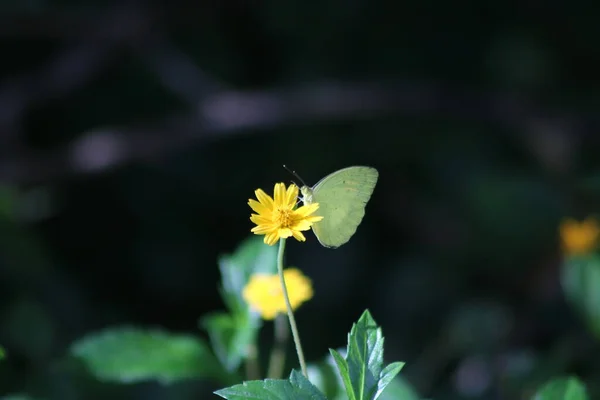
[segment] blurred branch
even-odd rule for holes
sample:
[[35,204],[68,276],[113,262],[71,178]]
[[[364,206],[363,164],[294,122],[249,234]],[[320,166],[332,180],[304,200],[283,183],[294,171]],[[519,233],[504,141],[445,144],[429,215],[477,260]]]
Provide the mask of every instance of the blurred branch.
[[[87,26],[84,36],[77,39],[76,43],[49,62],[38,69],[18,76],[5,79],[0,85],[0,148],[6,148],[7,143],[16,142],[18,130],[13,129],[17,122],[28,108],[39,102],[53,100],[59,97],[64,96],[78,89],[104,69],[112,59],[114,44],[119,43],[134,41],[142,36],[149,30],[150,22],[145,13],[130,6],[121,5]],[[97,43],[93,40],[99,36],[112,38],[112,40]]]
[[573,116],[539,108],[516,97],[498,95],[485,96],[449,90],[445,88],[411,82],[393,84],[372,83],[360,84],[316,84],[293,88],[258,91],[222,91],[206,97],[199,105],[196,114],[173,117],[136,127],[102,127],[82,134],[80,138],[60,151],[15,153],[0,161],[0,181],[24,184],[88,173],[101,172],[132,162],[161,157],[174,151],[220,137],[241,134],[252,129],[266,129],[289,124],[299,124],[380,116],[398,113],[402,115],[454,118],[469,120],[477,119],[492,124],[503,125],[508,128],[527,131],[531,120],[548,119],[575,127],[572,131],[580,134],[595,133],[600,126],[598,116]]
[[[64,52],[49,63],[33,73],[28,73],[4,82],[0,88],[0,126],[12,125],[25,112],[26,108],[36,103],[65,95],[77,89],[98,72],[105,64],[109,55],[110,48],[93,48],[83,44],[74,47]],[[0,141],[4,142],[8,139],[8,135],[4,131]]]
[[136,45],[134,49],[154,72],[163,86],[184,99],[189,104],[193,106],[201,102],[203,98],[220,90],[225,89],[225,85],[208,76],[200,70],[193,60],[166,40],[158,35],[154,35],[143,42]]

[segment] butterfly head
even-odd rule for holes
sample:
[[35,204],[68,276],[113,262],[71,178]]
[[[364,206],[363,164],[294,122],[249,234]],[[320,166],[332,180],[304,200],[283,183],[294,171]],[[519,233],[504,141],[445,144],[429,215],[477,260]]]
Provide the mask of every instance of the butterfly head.
[[[305,204],[310,204],[312,201],[312,196],[313,192],[311,187],[309,187],[295,171],[291,170],[285,165],[283,165],[284,168],[299,180],[302,184],[302,186],[300,187],[300,191],[302,196],[299,196],[299,199]],[[296,186],[300,186],[301,185],[298,185],[294,182],[293,182]]]
[[312,202],[313,192],[312,188],[306,185],[305,185],[300,188],[301,197],[300,198],[304,204],[311,204]]

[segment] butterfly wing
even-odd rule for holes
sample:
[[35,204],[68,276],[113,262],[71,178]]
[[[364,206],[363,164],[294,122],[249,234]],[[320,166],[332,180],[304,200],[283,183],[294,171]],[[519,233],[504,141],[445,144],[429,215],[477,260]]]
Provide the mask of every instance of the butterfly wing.
[[325,217],[313,225],[312,229],[320,243],[325,247],[336,248],[346,243],[355,233],[365,214],[365,207],[372,194],[378,178],[378,171],[371,167],[355,166],[339,170],[325,177],[314,186],[311,201],[320,203],[316,214]]

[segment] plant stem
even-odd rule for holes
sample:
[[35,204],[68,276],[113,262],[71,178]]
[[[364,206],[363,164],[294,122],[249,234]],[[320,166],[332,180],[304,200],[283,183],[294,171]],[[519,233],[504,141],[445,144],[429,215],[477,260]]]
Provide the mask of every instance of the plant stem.
[[286,349],[289,337],[289,329],[284,316],[281,314],[276,317],[274,324],[274,346],[270,358],[267,376],[268,378],[281,379],[285,365],[286,355]]
[[246,378],[249,380],[255,380],[260,379],[260,368],[258,360],[258,351],[257,347],[255,343],[253,343],[247,348],[248,354],[245,362],[246,372]]
[[286,304],[287,312],[288,317],[297,353],[301,369],[304,376],[308,379],[308,375],[303,353],[299,335],[289,298],[285,281],[283,270],[283,262],[286,238],[281,238],[279,242],[279,246],[277,262],[278,271]]

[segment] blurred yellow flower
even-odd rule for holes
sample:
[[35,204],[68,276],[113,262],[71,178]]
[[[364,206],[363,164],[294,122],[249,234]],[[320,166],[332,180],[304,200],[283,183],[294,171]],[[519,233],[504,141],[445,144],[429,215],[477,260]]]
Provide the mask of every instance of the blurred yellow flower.
[[251,214],[250,220],[258,226],[252,228],[251,232],[260,235],[265,235],[264,242],[269,245],[275,245],[280,238],[287,238],[292,236],[299,241],[306,241],[305,236],[300,232],[309,230],[314,222],[320,221],[323,217],[319,216],[309,216],[318,209],[318,203],[313,203],[309,205],[305,205],[295,209],[299,190],[297,186],[293,184],[286,190],[285,183],[276,183],[274,190],[274,198],[272,198],[260,189],[256,190],[255,194],[258,200],[249,199],[248,205],[258,214]]
[[588,253],[594,250],[596,247],[600,233],[600,227],[595,218],[589,217],[581,222],[571,219],[567,219],[562,222],[559,229],[562,242],[563,251],[567,254],[572,255],[579,255]]
[[[260,313],[263,319],[268,320],[272,320],[280,313],[286,313],[286,305],[279,275],[255,274],[251,278],[243,290],[243,297],[252,309]],[[303,275],[301,271],[295,268],[289,268],[283,271],[290,303],[293,310],[295,310],[303,303],[311,299],[313,295],[312,285],[310,279]]]

